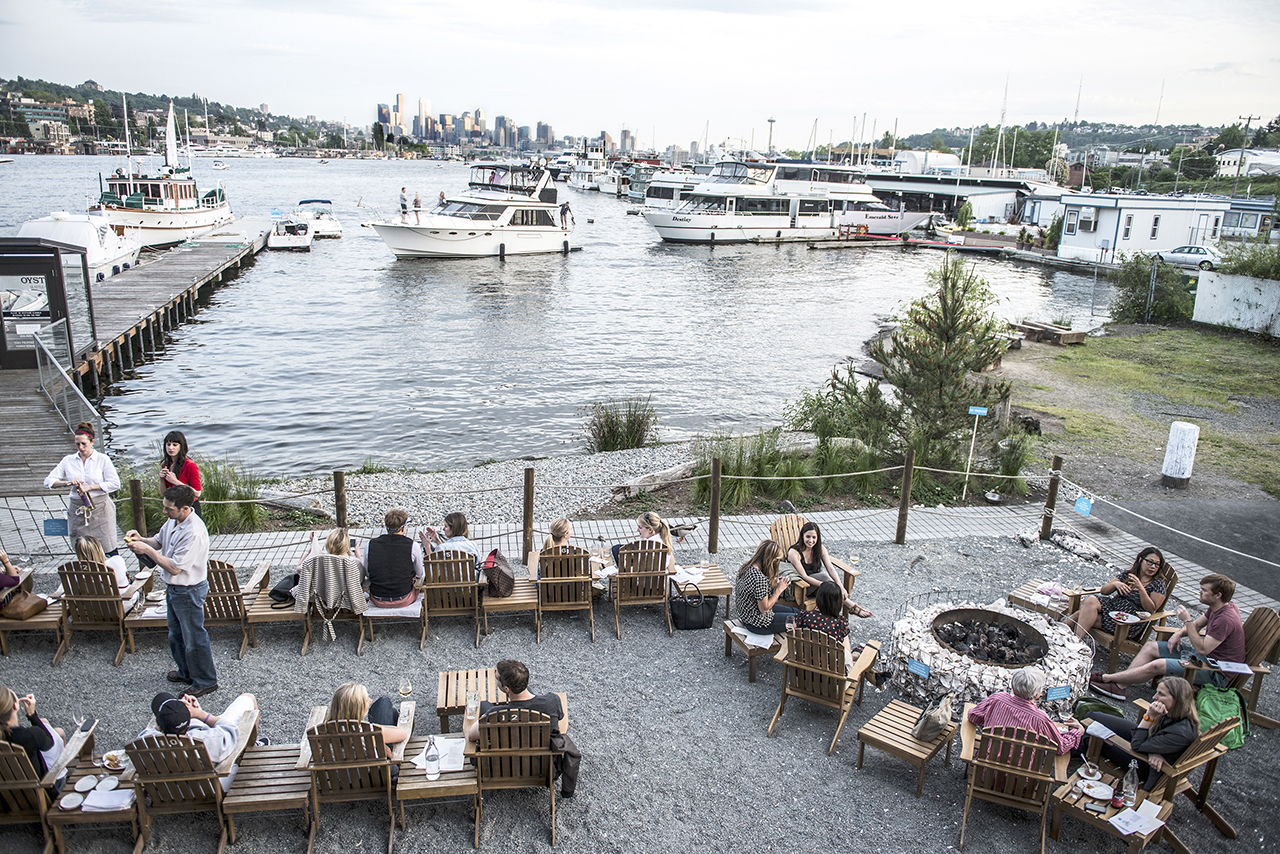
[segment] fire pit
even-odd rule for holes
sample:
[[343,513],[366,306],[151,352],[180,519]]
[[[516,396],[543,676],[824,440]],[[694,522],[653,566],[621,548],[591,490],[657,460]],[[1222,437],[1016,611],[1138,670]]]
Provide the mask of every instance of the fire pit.
[[1047,689],[1067,687],[1066,697],[1044,704],[1063,712],[1086,689],[1092,662],[1092,650],[1062,623],[1052,622],[1041,615],[1017,609],[1000,600],[990,604],[944,601],[910,608],[893,625],[888,663],[894,682],[903,694],[921,704],[946,692],[955,692],[958,704],[977,702],[996,691],[1008,691],[1012,673],[1029,663],[1044,669]]

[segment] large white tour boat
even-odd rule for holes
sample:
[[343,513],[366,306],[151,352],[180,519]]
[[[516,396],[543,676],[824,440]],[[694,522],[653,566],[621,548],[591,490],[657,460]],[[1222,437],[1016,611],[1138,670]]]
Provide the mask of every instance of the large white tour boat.
[[570,252],[570,227],[561,211],[550,173],[543,165],[485,163],[472,166],[467,192],[451,197],[429,211],[370,224],[398,258],[428,257],[458,258],[565,252]]
[[188,166],[179,166],[173,110],[171,103],[166,126],[165,163],[159,174],[152,176],[135,172],[132,162],[108,178],[98,203],[89,210],[105,217],[119,234],[136,229],[144,248],[165,247],[207,234],[231,222],[233,217],[222,185],[202,194]]
[[604,158],[603,148],[599,146],[588,146],[576,160],[569,175],[567,182],[569,187],[580,190],[599,190],[600,175],[608,171],[609,167]]

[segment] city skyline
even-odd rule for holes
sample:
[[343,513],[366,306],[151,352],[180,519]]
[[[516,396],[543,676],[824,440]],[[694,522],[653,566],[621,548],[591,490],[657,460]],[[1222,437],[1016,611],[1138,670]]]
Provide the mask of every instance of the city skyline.
[[[1089,0],[1047,17],[1002,0],[972,16],[935,1],[915,5],[910,16],[870,18],[835,0],[800,0],[782,9],[758,0],[642,0],[621,10],[592,0],[496,2],[480,17],[452,0],[430,6],[397,0],[354,11],[334,0],[285,1],[266,7],[230,0],[216,9],[195,2],[86,4],[65,0],[25,5],[2,0],[5,50],[0,76],[42,78],[69,84],[92,78],[114,88],[155,93],[195,92],[237,107],[267,102],[281,115],[310,115],[365,128],[377,119],[376,106],[404,93],[410,132],[421,101],[435,106],[435,116],[464,104],[515,120],[516,126],[552,125],[561,136],[594,137],[605,129],[618,140],[624,128],[639,148],[687,147],[692,140],[765,149],[772,117],[774,145],[795,150],[853,138],[867,141],[895,128],[901,136],[947,127],[1006,124],[1071,120],[1078,106],[1080,119],[1121,124],[1230,124],[1249,114],[1268,120],[1276,110],[1268,83],[1280,77],[1280,58],[1271,46],[1280,27],[1280,6],[1263,0],[1246,0],[1226,16],[1186,0],[1118,7]],[[142,28],[167,26],[183,34],[176,44],[221,44],[224,62],[172,64],[161,47],[155,61],[139,63],[135,52],[102,50],[105,44],[130,44]]]

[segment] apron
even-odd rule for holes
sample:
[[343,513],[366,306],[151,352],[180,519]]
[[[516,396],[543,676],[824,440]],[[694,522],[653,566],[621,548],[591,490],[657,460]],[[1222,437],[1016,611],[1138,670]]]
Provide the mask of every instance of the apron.
[[69,499],[68,510],[69,531],[73,544],[76,537],[91,536],[98,540],[104,552],[110,553],[117,550],[118,545],[115,504],[108,494],[100,490],[91,490],[90,497],[95,505],[92,511],[85,506],[79,495]]

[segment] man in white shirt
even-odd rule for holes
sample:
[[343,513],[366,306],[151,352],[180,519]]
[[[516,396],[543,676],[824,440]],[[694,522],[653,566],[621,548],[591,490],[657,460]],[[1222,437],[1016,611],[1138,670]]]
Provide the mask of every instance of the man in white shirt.
[[217,690],[217,677],[208,634],[204,626],[204,603],[208,592],[207,567],[209,536],[203,521],[192,509],[196,494],[188,485],[180,484],[165,489],[163,503],[164,512],[168,519],[154,538],[146,538],[131,529],[124,538],[132,552],[148,557],[161,569],[166,588],[167,616],[170,649],[177,668],[167,674],[168,681],[192,684],[189,695],[197,698]]
[[[148,728],[141,733],[141,738],[158,734],[183,735],[204,744],[212,764],[216,766],[230,755],[239,737],[239,723],[245,712],[259,708],[253,694],[241,694],[218,716],[201,708],[198,700],[188,694],[180,698],[164,691],[155,696],[151,704],[157,729]],[[235,775],[234,767],[232,773],[221,781],[224,792],[228,790]]]

